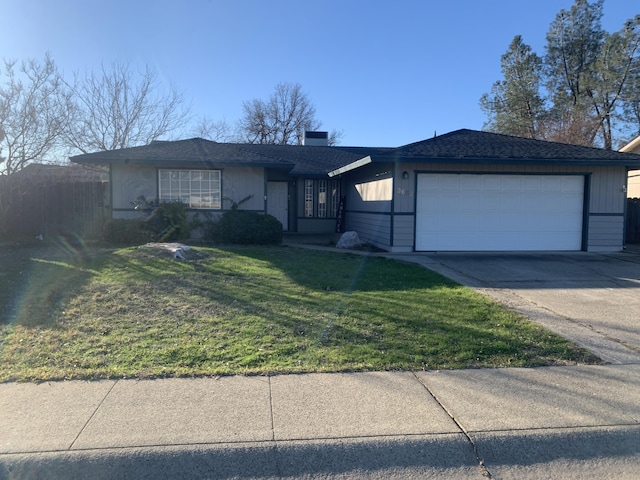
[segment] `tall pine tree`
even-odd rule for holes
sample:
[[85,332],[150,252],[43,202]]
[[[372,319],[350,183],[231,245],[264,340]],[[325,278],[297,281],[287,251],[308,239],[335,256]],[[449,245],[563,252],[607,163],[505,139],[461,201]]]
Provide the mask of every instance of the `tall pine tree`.
[[[627,140],[640,130],[640,15],[626,22],[621,30],[610,34],[601,27],[604,0],[600,0],[590,3],[586,0],[576,0],[571,8],[559,12],[547,31],[545,54],[541,62],[542,67],[535,70],[538,74],[535,93],[529,90],[522,98],[511,95],[511,102],[500,101],[518,85],[519,78],[512,67],[530,64],[518,60],[515,39],[500,62],[505,80],[494,83],[490,94],[482,95],[480,104],[489,119],[484,127],[492,131],[589,146],[599,146],[609,149],[614,148],[618,135]],[[523,113],[529,106],[530,99],[537,99],[533,127],[525,131],[517,127],[523,124]],[[527,58],[534,59],[539,58],[529,49]]]
[[521,36],[517,35],[511,43],[508,50],[501,58],[501,69],[504,79],[494,83],[491,93],[483,95],[480,101],[481,107],[489,117],[485,125],[487,129],[506,134],[531,138],[536,138],[538,134],[538,123],[544,111],[544,101],[539,94],[542,65],[542,59],[534,53],[529,45],[524,43]]

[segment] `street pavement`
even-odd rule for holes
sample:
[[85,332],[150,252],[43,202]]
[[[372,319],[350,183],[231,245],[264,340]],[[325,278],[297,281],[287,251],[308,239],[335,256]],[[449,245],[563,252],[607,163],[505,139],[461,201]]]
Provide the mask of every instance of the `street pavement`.
[[143,479],[318,478],[367,479],[371,478],[634,479],[640,476],[640,345],[637,341],[640,254],[600,254],[526,255],[438,254],[388,255],[398,260],[416,262],[488,294],[592,349],[608,359],[606,365],[442,371],[351,373],[146,380],[131,379],[87,382],[0,383],[0,479]]

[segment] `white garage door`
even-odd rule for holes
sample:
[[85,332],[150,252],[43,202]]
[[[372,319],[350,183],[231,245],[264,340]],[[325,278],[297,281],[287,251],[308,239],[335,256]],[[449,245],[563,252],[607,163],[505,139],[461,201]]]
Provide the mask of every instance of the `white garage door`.
[[572,175],[500,175],[448,174],[419,174],[417,179],[415,247],[417,251],[515,251],[538,250],[580,250],[582,245],[583,207],[584,199],[584,176]]

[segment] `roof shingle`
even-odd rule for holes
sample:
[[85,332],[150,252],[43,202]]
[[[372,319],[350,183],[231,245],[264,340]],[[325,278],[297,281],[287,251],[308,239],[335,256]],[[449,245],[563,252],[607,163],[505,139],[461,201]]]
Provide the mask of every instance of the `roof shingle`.
[[[515,160],[584,161],[589,164],[593,161],[629,161],[633,158],[615,151],[544,141],[465,129],[462,129],[429,139],[403,146],[397,149],[397,156],[407,159],[417,158],[466,159],[478,160],[482,159]],[[634,160],[640,160],[639,156]]]
[[71,158],[72,162],[98,164],[127,162],[179,166],[204,166],[208,168],[227,165],[254,166],[283,169],[296,176],[309,175],[326,175],[330,172],[355,163],[369,155],[376,162],[407,161],[425,163],[433,162],[508,163],[567,163],[589,165],[621,165],[640,168],[640,155],[523,138],[465,129],[461,129],[426,140],[394,148],[339,147],[245,144],[219,143],[199,138],[175,141],[157,141],[145,146],[80,155]]

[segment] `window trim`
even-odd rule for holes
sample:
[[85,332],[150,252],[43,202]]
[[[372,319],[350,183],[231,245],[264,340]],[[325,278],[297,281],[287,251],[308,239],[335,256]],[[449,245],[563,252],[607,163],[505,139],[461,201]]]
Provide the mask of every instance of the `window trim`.
[[341,181],[333,179],[319,179],[305,178],[303,182],[303,203],[303,218],[309,219],[313,218],[318,219],[336,219],[338,215],[341,192]]
[[[222,210],[222,171],[218,169],[192,169],[166,168],[164,169],[158,169],[158,197],[160,201],[167,201],[172,202],[179,201],[185,203],[189,209],[208,210]],[[169,185],[169,195],[163,195],[163,174],[168,172],[170,175],[168,179]],[[208,180],[194,179],[194,174],[202,175],[204,172],[209,176]],[[201,201],[197,202],[192,201],[194,197],[203,198],[210,197],[211,201],[207,203]],[[193,183],[197,181],[209,183],[206,189],[201,184],[199,188],[194,188]],[[178,181],[177,191],[174,195],[172,182]],[[188,181],[188,190],[183,192],[182,189],[184,181]],[[172,178],[171,174],[178,174],[178,179]],[[183,174],[188,174],[188,179],[183,178]],[[217,174],[217,179],[211,178]]]
[[315,215],[315,189],[314,180],[310,179],[305,179],[304,182],[303,198],[304,206],[304,218],[313,218]]
[[327,218],[328,210],[328,180],[322,179],[317,182],[318,189],[317,187],[317,214],[318,218]]

